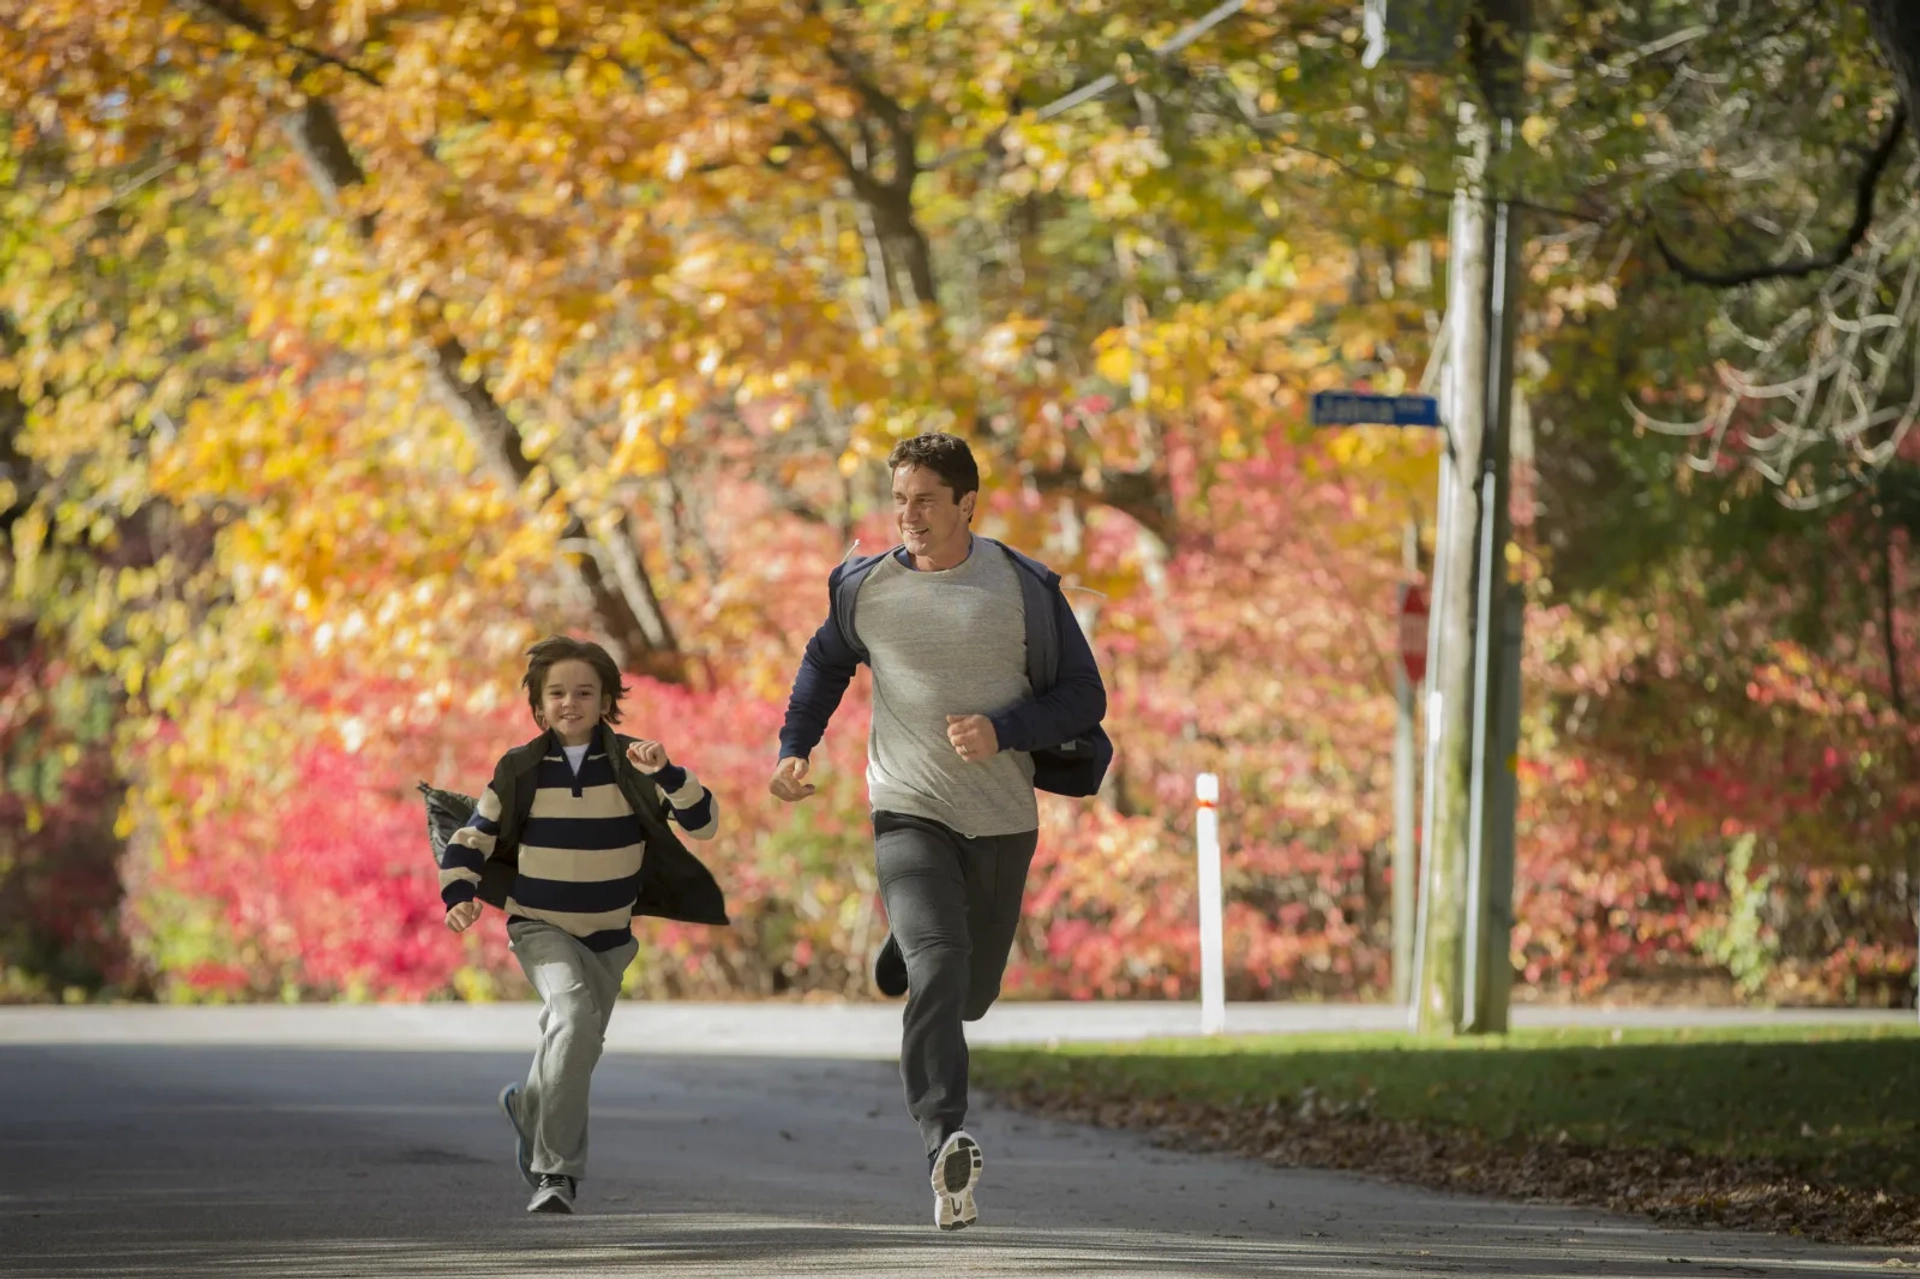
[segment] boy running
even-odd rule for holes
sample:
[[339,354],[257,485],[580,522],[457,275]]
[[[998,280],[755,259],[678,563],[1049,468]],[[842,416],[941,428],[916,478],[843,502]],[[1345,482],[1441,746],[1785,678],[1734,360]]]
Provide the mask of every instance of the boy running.
[[598,644],[558,636],[533,645],[523,682],[540,736],[503,756],[470,821],[449,839],[439,876],[448,927],[457,934],[475,924],[486,900],[506,910],[509,944],[543,1003],[538,1043],[525,1084],[509,1083],[498,1099],[514,1129],[520,1174],[534,1189],[530,1212],[570,1213],[586,1166],[590,1082],[625,970],[638,952],[630,921],[636,913],[720,926],[728,923],[720,887],[667,826],[670,820],[695,840],[712,840],[718,825],[714,797],[656,741],[615,734],[625,687],[612,657]]

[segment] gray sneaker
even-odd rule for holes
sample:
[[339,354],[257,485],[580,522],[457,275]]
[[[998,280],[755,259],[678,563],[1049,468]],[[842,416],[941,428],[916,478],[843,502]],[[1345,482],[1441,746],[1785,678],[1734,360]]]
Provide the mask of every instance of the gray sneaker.
[[978,1143],[963,1130],[957,1130],[948,1137],[934,1157],[931,1178],[935,1199],[935,1224],[943,1231],[957,1231],[974,1223],[978,1217],[974,1193],[984,1166],[984,1158]]
[[528,1211],[532,1213],[547,1213],[570,1214],[574,1211],[574,1202],[577,1186],[574,1178],[560,1174],[541,1174],[538,1179],[537,1188],[528,1205]]
[[500,1107],[512,1126],[516,1140],[516,1162],[521,1176],[529,1186],[538,1188],[541,1180],[532,1172],[530,1143],[519,1118],[517,1107],[520,1085],[516,1083],[509,1083],[502,1088],[498,1099]]

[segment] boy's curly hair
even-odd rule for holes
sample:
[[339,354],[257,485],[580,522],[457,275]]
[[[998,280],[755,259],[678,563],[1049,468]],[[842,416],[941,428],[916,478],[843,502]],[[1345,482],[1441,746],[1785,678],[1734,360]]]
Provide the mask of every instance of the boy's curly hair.
[[540,720],[540,705],[545,681],[552,667],[561,661],[576,660],[588,664],[596,673],[603,692],[612,698],[605,722],[617,725],[621,720],[620,698],[629,691],[613,658],[600,644],[557,635],[540,641],[527,650],[528,665],[523,681],[536,722]]

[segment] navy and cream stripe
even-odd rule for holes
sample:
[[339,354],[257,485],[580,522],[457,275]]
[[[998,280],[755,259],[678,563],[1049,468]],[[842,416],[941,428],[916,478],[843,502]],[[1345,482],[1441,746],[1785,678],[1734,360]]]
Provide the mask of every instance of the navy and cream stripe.
[[[618,786],[613,762],[596,741],[576,772],[556,746],[542,758],[531,780],[537,788],[519,842],[518,871],[506,904],[509,917],[547,921],[581,939],[591,950],[610,950],[629,939],[644,849],[644,835],[638,819]],[[450,839],[441,874],[442,898],[449,907],[474,897],[485,857],[493,852],[500,829],[501,803],[491,784],[479,801],[473,819]],[[671,764],[651,778],[667,806],[667,817],[694,839],[711,840],[717,831],[717,807],[712,795],[687,769]]]

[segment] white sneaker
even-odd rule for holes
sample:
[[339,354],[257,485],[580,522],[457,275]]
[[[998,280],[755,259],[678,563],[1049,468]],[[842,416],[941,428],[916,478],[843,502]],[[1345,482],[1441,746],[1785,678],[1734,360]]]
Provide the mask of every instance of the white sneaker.
[[983,1154],[977,1142],[963,1130],[957,1130],[947,1138],[933,1160],[931,1182],[935,1198],[935,1223],[942,1231],[956,1231],[974,1223],[978,1217],[974,1193],[984,1166]]
[[554,1213],[569,1214],[573,1212],[576,1187],[575,1178],[559,1174],[540,1174],[537,1188],[528,1205],[528,1211],[532,1213]]

